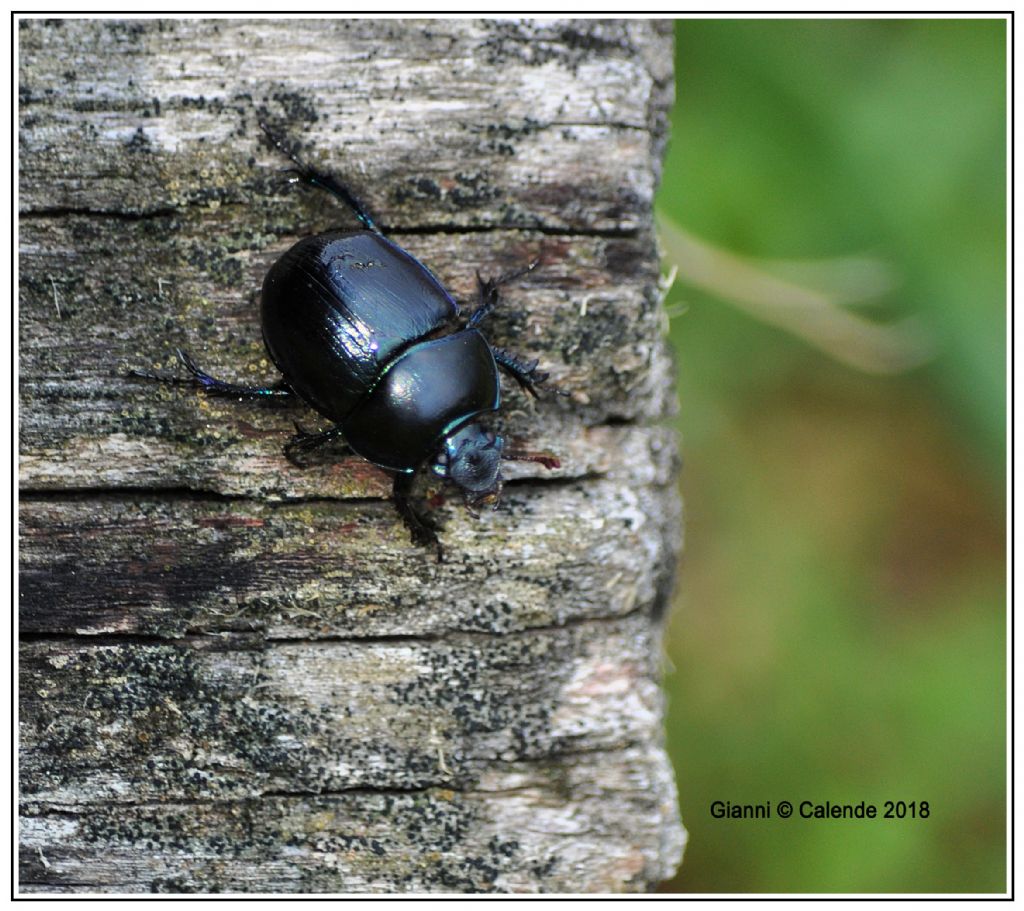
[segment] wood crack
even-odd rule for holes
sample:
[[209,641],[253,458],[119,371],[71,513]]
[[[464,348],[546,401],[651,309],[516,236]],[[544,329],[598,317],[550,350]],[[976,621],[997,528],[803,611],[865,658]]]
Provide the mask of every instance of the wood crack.
[[[410,236],[434,236],[483,235],[514,232],[535,233],[550,237],[582,238],[633,239],[640,235],[641,228],[594,228],[536,223],[464,224],[440,222],[415,225],[390,224],[381,222],[381,228],[387,234]],[[55,219],[76,217],[135,222],[176,217],[186,217],[192,212],[209,211],[205,205],[185,207],[165,207],[136,211],[74,207],[43,207],[19,210],[19,219],[30,220]],[[232,205],[240,208],[249,208],[251,203],[239,202],[222,204],[222,209]]]
[[[116,806],[124,809],[167,812],[179,809],[196,809],[244,807],[258,804],[263,800],[276,798],[299,801],[313,799],[326,800],[396,796],[405,797],[449,792],[471,799],[534,794],[546,784],[541,776],[512,787],[488,787],[480,781],[479,773],[487,763],[472,759],[460,780],[448,777],[424,784],[407,786],[361,785],[345,788],[270,788],[235,797],[210,796],[199,798],[173,797],[149,800],[116,799]],[[578,749],[555,749],[541,756],[496,763],[490,771],[495,779],[507,774],[525,775],[534,774],[568,760],[584,758],[595,759],[601,763],[615,761],[616,757],[644,749],[647,745],[638,739],[621,740],[613,746],[582,746]],[[73,820],[88,816],[93,807],[88,801],[73,805],[29,798],[23,802],[22,815],[31,818],[46,817]],[[108,806],[113,802],[107,797],[101,803]]]
[[69,646],[121,647],[126,645],[153,646],[173,646],[207,648],[216,651],[265,651],[277,646],[359,645],[367,648],[411,644],[415,645],[437,643],[454,646],[502,640],[519,636],[539,636],[579,630],[597,625],[617,626],[633,617],[647,613],[650,605],[639,605],[631,611],[613,615],[575,616],[557,624],[540,624],[512,630],[492,630],[452,628],[437,632],[353,635],[343,634],[325,634],[316,637],[272,635],[256,632],[220,631],[205,633],[185,633],[173,636],[131,633],[101,633],[50,631],[25,630],[19,634],[19,643],[25,646],[50,642],[56,645]]
[[[26,502],[40,502],[90,498],[94,499],[144,497],[161,501],[230,502],[249,502],[261,504],[273,509],[279,509],[294,505],[312,505],[338,503],[353,506],[392,502],[390,496],[373,497],[369,496],[286,496],[279,499],[267,499],[240,494],[221,493],[204,487],[95,487],[41,488],[26,486],[19,488],[19,499]],[[518,478],[506,479],[504,487],[514,489],[536,486],[558,487],[604,479],[606,472],[590,471],[567,476]]]

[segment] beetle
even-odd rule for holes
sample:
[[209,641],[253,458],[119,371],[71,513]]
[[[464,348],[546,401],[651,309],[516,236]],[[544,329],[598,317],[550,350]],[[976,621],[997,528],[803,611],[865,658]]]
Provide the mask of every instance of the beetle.
[[264,345],[282,378],[272,385],[257,387],[237,385],[208,375],[180,348],[176,353],[191,377],[184,379],[136,370],[130,374],[146,379],[195,385],[208,394],[244,398],[297,396],[331,424],[325,431],[306,432],[296,423],[297,434],[283,447],[287,459],[299,464],[299,456],[333,440],[343,440],[351,451],[393,474],[393,500],[416,545],[435,546],[439,562],[444,554],[432,519],[412,505],[411,495],[418,472],[428,467],[435,475],[459,489],[471,513],[484,503],[498,504],[502,485],[501,461],[535,461],[550,469],[560,467],[559,459],[551,454],[512,451],[501,436],[486,427],[485,418],[501,408],[500,368],[533,397],[550,376],[536,364],[489,343],[478,327],[499,301],[499,287],[531,271],[539,262],[488,281],[476,274],[479,299],[474,311],[463,322],[459,305],[424,264],[386,236],[352,192],[334,176],[310,166],[265,123],[259,123],[271,144],[291,160],[294,179],[329,192],[354,213],[359,229],[335,230],[302,238],[271,266],[262,285],[261,317]]

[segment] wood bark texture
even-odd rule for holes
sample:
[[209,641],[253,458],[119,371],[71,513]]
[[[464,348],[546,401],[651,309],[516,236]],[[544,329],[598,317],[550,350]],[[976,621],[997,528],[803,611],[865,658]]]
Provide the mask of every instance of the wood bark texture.
[[[24,20],[20,24],[20,882],[23,892],[608,892],[648,890],[675,871],[685,840],[662,736],[660,635],[681,535],[675,436],[659,423],[674,407],[651,213],[672,90],[671,25],[640,21]],[[177,345],[214,375],[249,383],[276,379],[259,337],[258,290],[267,267],[300,236],[355,222],[329,195],[291,183],[281,155],[262,138],[260,119],[282,128],[313,162],[348,181],[387,231],[471,307],[476,280],[542,259],[540,268],[507,287],[485,330],[494,343],[537,358],[567,396],[533,402],[509,383],[500,425],[512,441],[559,454],[561,470],[514,462],[500,509],[477,519],[425,483],[441,524],[447,562],[414,545],[389,501],[390,478],[367,462],[327,449],[297,469],[281,455],[295,421],[316,427],[318,417],[300,404],[219,399],[128,378],[128,369],[173,370]]]

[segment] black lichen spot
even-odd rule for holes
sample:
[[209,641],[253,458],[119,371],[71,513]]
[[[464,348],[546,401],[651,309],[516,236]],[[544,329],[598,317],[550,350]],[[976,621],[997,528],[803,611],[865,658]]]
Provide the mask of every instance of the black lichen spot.
[[231,287],[239,287],[243,280],[244,270],[239,259],[231,255],[216,243],[199,242],[188,243],[186,250],[186,258],[191,268],[198,272],[208,276],[219,285]]
[[308,123],[316,123],[319,119],[314,96],[295,91],[278,90],[262,97],[264,101],[273,101],[282,111],[285,119],[291,123],[303,122]]
[[488,176],[479,172],[475,173],[458,172],[454,175],[456,183],[454,187],[448,191],[447,197],[459,207],[468,207],[486,204],[500,197],[502,191],[488,183]]
[[146,135],[142,127],[138,127],[126,144],[127,150],[134,153],[145,152],[150,152],[152,148],[150,140]]
[[636,58],[636,51],[626,36],[626,27],[621,23],[608,20],[577,20],[570,26],[548,24],[541,22],[515,22],[490,20],[484,24],[490,33],[477,52],[490,66],[501,67],[512,61],[529,66],[541,66],[554,62],[575,74],[583,63],[596,58],[618,57],[632,60]]
[[441,198],[443,194],[442,188],[434,180],[424,177],[409,177],[404,184],[396,187],[393,196],[396,203],[401,204],[411,199],[428,200],[436,200]]

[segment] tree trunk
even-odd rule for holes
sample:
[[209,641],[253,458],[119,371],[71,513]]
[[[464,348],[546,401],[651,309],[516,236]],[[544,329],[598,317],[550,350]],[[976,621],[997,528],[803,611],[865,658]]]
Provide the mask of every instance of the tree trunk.
[[[20,662],[21,890],[28,892],[186,892],[625,891],[649,889],[676,869],[684,840],[661,732],[660,635],[681,533],[675,437],[657,422],[672,410],[671,369],[663,340],[651,212],[672,89],[670,24],[645,21],[20,21]],[[500,510],[475,519],[456,502],[436,506],[447,562],[413,543],[389,501],[389,476],[355,457],[327,450],[299,470],[281,456],[294,422],[316,427],[318,417],[300,404],[225,400],[127,378],[129,368],[172,371],[174,347],[187,348],[210,373],[252,384],[276,378],[260,341],[257,292],[268,265],[301,236],[354,222],[328,195],[289,183],[281,155],[261,138],[260,119],[281,126],[317,164],[346,178],[388,233],[471,305],[476,271],[495,276],[540,257],[541,268],[508,286],[485,331],[494,343],[537,358],[567,396],[532,400],[506,387],[501,425],[513,442],[559,454],[561,470],[513,462]]]

